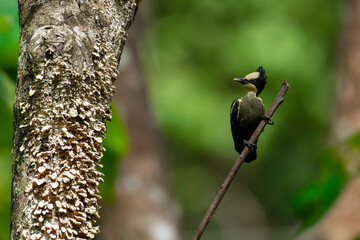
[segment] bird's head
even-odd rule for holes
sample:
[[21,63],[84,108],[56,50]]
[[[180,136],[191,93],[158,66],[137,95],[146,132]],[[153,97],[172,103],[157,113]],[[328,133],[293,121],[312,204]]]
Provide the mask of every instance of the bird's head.
[[252,91],[256,93],[256,95],[260,94],[264,88],[266,83],[266,80],[267,76],[265,76],[265,70],[264,70],[261,65],[257,70],[256,72],[253,72],[247,75],[243,78],[234,78],[234,80],[239,82],[243,84],[245,88],[249,91]]

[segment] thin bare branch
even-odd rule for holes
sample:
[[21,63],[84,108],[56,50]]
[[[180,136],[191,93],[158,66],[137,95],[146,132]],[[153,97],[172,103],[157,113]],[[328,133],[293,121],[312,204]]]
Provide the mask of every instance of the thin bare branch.
[[[222,199],[228,189],[236,174],[240,168],[244,160],[249,153],[249,148],[245,145],[243,150],[231,169],[220,188],[218,192],[207,211],[200,224],[193,239],[194,240],[199,240],[201,237]],[[277,96],[268,110],[266,114],[270,119],[274,113],[279,106],[284,100],[285,95],[290,86],[285,79],[282,83],[281,88]],[[258,138],[263,130],[268,120],[264,118],[259,124],[249,141],[254,144]]]

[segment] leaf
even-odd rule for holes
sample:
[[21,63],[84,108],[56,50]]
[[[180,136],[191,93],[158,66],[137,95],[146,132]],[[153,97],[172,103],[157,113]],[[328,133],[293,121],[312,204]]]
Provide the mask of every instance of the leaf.
[[110,202],[114,200],[115,194],[114,188],[117,175],[118,164],[127,151],[129,146],[127,133],[124,125],[122,121],[119,117],[115,107],[112,107],[112,121],[107,123],[107,131],[106,138],[104,141],[104,146],[106,150],[102,159],[104,167],[100,171],[105,174],[104,179],[105,181],[99,187],[103,197],[105,201]]
[[5,103],[7,107],[11,110],[12,108],[15,95],[15,85],[14,83],[2,69],[0,69],[0,99],[2,99]]
[[293,203],[293,208],[295,213],[303,222],[302,229],[311,226],[317,222],[329,208],[337,197],[348,178],[348,174],[345,166],[344,161],[334,148],[327,148],[322,151],[319,157],[320,171],[318,178],[311,183],[303,190],[298,194]]
[[360,149],[360,132],[356,134],[352,137],[350,139],[348,142],[348,144],[352,147]]

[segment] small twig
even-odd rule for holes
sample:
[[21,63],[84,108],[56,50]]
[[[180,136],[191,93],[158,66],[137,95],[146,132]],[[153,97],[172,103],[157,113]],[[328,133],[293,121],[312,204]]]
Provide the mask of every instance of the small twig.
[[[247,155],[249,154],[249,148],[245,145],[243,150],[231,169],[224,181],[206,213],[201,222],[197,230],[193,240],[199,240],[206,228],[211,218],[214,214],[218,206],[238,171]],[[275,111],[284,100],[284,96],[290,86],[285,79],[282,83],[281,88],[277,96],[268,110],[266,114],[270,119]],[[258,126],[249,140],[250,143],[255,143],[259,136],[263,130],[268,120],[269,119],[263,119]]]

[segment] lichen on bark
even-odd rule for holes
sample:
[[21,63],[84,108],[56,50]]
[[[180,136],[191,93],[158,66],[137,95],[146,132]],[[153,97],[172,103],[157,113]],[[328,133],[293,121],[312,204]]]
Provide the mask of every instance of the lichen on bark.
[[133,19],[137,7],[135,0],[65,1],[51,1],[19,0],[20,30],[20,50],[17,86],[14,107],[13,179],[12,198],[11,239],[92,239],[99,230],[95,224],[99,207],[97,201],[100,197],[97,187],[102,181],[102,174],[98,171],[103,150],[102,141],[106,131],[105,120],[111,120],[111,112],[109,103],[114,92],[114,81],[117,75],[117,69],[122,49],[127,37],[127,31]]

